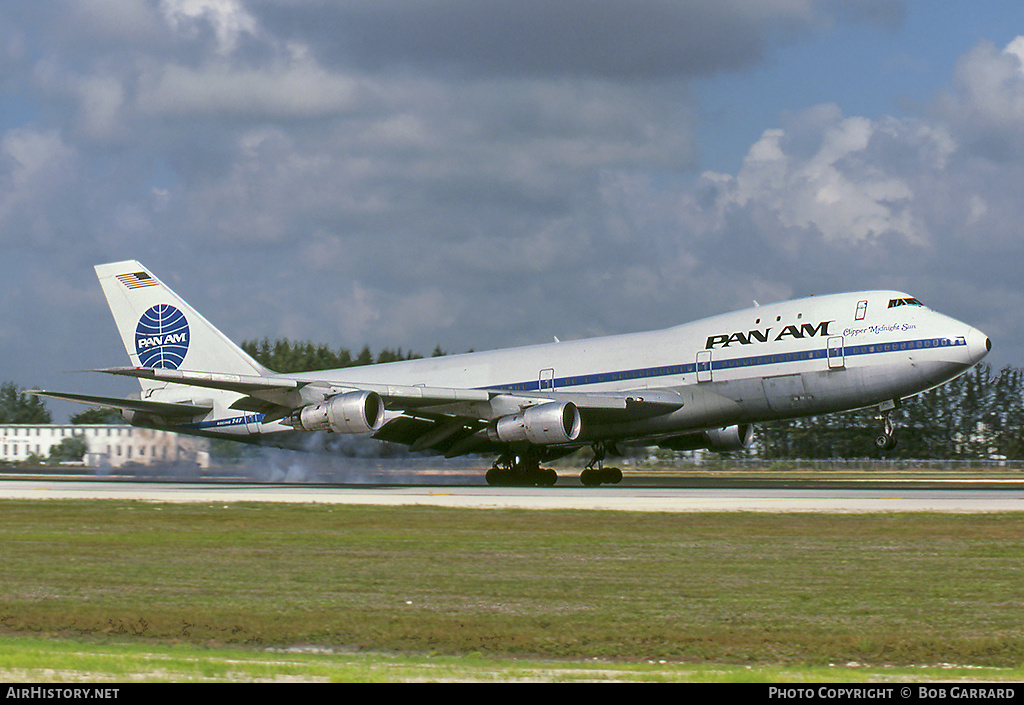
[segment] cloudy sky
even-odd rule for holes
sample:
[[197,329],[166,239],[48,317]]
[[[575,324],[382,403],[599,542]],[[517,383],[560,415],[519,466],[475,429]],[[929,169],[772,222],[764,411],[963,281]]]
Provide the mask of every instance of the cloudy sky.
[[122,380],[64,372],[126,363],[91,266],[100,262],[138,258],[235,340],[286,337],[339,347],[457,352],[662,327],[752,304],[835,291],[893,287],[983,329],[994,341],[993,364],[1024,367],[1024,7],[1012,1],[852,0],[180,0],[39,0],[0,4],[0,381],[81,392],[127,393]]

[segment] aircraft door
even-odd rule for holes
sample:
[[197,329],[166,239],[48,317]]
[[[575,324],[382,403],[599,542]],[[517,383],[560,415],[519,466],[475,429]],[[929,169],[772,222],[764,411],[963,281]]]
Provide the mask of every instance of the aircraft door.
[[541,369],[539,373],[539,390],[543,391],[548,390],[554,390],[554,369],[552,368]]
[[845,368],[845,357],[844,340],[843,336],[832,336],[828,338],[827,347],[827,352],[828,368],[831,370]]
[[712,382],[712,351],[708,350],[702,350],[697,353],[696,368],[697,382]]
[[867,311],[868,304],[868,300],[860,300],[857,305],[855,315],[855,320],[860,321],[865,319]]

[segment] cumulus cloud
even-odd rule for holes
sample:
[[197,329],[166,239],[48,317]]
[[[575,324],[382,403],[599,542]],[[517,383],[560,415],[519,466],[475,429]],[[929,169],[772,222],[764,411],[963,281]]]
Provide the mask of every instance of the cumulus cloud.
[[[675,300],[724,308],[824,291],[882,287],[904,288],[981,326],[1012,349],[1023,344],[1014,322],[1013,306],[992,306],[990,302],[1019,300],[1019,263],[1024,255],[1024,234],[1019,225],[1020,184],[1024,175],[1024,154],[1016,150],[1021,136],[1019,51],[1024,41],[1018,38],[1000,52],[984,42],[963,56],[945,91],[921,115],[908,117],[847,115],[835,104],[817,105],[790,115],[753,142],[736,173],[705,172],[696,179],[639,176],[620,171],[603,179],[601,191],[602,223],[614,232],[630,234],[633,252],[622,252],[621,282],[633,281],[630,273],[642,270],[647,295],[658,307]],[[644,287],[617,290],[632,301],[640,301]]]
[[192,38],[196,38],[206,29],[211,30],[216,40],[215,48],[218,53],[224,55],[234,52],[244,35],[255,36],[259,34],[256,20],[246,9],[240,0],[160,0],[160,10],[173,30]]
[[[1010,306],[991,306],[989,302],[1018,300],[1018,263],[1024,255],[1024,234],[1019,225],[1020,182],[1024,172],[1024,77],[1020,56],[1024,38],[1017,38],[1001,51],[984,41],[962,57],[948,87],[923,116],[870,118],[844,115],[836,105],[820,105],[800,112],[767,131],[750,148],[737,174],[706,173],[690,188],[680,189],[677,206],[679,245],[701,271],[725,274],[741,269],[753,286],[758,275],[783,283],[787,275],[810,291],[871,286],[909,287],[926,297],[971,309],[960,315],[980,322],[1012,347],[1021,345]],[[977,276],[985,276],[994,295],[981,295]],[[747,265],[738,265],[726,253],[747,259]]]
[[55,224],[47,211],[51,202],[61,198],[63,190],[72,183],[77,151],[65,142],[57,132],[51,130],[41,131],[28,128],[18,128],[6,132],[0,140],[0,241],[7,246],[52,244],[57,235]]
[[1001,51],[985,40],[958,61],[951,85],[938,102],[936,110],[939,119],[949,122],[972,148],[987,158],[999,161],[1020,159],[1024,154],[1024,37],[1018,37]]
[[[759,226],[785,232],[798,231],[837,245],[875,240],[886,235],[895,235],[920,246],[927,243],[928,233],[914,207],[915,192],[907,176],[870,151],[872,140],[889,138],[909,142],[912,138],[904,133],[914,129],[890,119],[879,123],[860,117],[844,117],[834,105],[816,107],[799,116],[793,129],[768,129],[748,153],[738,175],[704,174],[701,188],[716,195],[712,206],[720,223],[731,210],[754,212]],[[920,148],[945,155],[952,147],[943,135],[918,135]],[[809,152],[801,153],[802,143],[815,143]],[[783,244],[791,248],[801,243],[795,241]]]
[[[775,49],[861,21],[888,28],[902,20],[902,3],[887,0],[841,3],[825,0],[600,3],[418,0],[295,3],[288,0],[123,0],[94,4],[81,0],[65,16],[44,2],[0,5],[5,76],[0,77],[0,231],[4,242],[51,244],[46,261],[18,260],[22,270],[71,272],[76,290],[92,291],[90,264],[129,257],[141,258],[235,338],[283,335],[338,345],[463,350],[657,327],[748,304],[843,288],[904,285],[923,297],[956,291],[967,304],[987,289],[1010,296],[1022,245],[1017,216],[1024,165],[1024,38],[1001,49],[983,42],[964,54],[936,99],[914,116],[859,115],[835,103],[800,108],[763,129],[734,173],[699,173],[699,115],[694,80],[760,67]],[[99,301],[91,332],[109,319]],[[987,282],[972,282],[976,268],[985,267]]]
[[342,113],[359,105],[359,82],[351,78],[326,72],[313,62],[300,61],[258,69],[240,69],[226,65],[206,66],[198,69],[177,65],[165,65],[146,72],[141,78],[135,107],[144,115],[184,115],[188,114],[258,116],[263,118],[283,116],[310,117]]

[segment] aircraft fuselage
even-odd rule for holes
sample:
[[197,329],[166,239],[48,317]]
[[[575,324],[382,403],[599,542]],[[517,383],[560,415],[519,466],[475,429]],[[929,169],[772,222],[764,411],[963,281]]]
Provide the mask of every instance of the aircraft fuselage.
[[293,375],[343,384],[374,383],[501,390],[520,394],[630,392],[669,390],[682,396],[684,407],[666,415],[633,421],[584,425],[580,440],[670,434],[765,420],[819,414],[874,405],[915,395],[960,375],[988,353],[989,341],[978,329],[917,304],[890,306],[890,302],[913,300],[906,294],[894,291],[875,291],[813,297],[728,313],[663,330],[440,357]]

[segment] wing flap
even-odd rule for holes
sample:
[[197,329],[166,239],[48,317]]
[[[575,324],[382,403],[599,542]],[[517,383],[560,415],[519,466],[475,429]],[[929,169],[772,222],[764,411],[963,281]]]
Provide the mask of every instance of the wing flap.
[[387,402],[389,408],[402,410],[427,406],[472,402],[487,402],[498,393],[471,389],[395,385],[324,380],[310,380],[280,375],[272,376],[242,375],[155,368],[116,367],[94,370],[104,373],[178,384],[203,387],[235,392],[281,406],[296,408],[305,404],[317,402],[339,393],[360,390],[376,392]]
[[158,368],[128,367],[116,367],[93,370],[97,372],[186,385],[212,388],[248,394],[266,390],[296,390],[305,384],[290,377],[229,374]]
[[477,432],[485,425],[473,419],[450,416],[438,416],[434,418],[423,416],[403,416],[392,419],[373,435],[375,439],[408,445],[412,451],[431,451],[441,453],[448,457],[452,457],[470,452],[482,445],[488,445],[489,441],[485,438],[478,437]]
[[675,392],[668,390],[650,390],[646,389],[612,393],[560,392],[555,391],[526,395],[507,394],[502,395],[521,406],[554,401],[573,403],[585,418],[628,421],[649,418],[673,412],[685,406],[683,398]]

